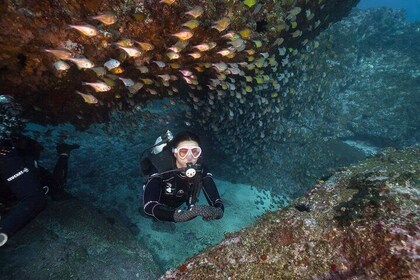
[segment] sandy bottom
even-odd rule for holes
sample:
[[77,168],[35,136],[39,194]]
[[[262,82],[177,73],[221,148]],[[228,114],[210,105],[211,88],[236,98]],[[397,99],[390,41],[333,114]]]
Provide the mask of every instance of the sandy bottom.
[[[183,263],[185,259],[197,253],[207,247],[218,243],[224,238],[224,234],[228,232],[235,232],[251,224],[260,216],[267,211],[276,209],[287,205],[289,201],[288,197],[272,196],[269,191],[259,190],[249,185],[237,184],[233,184],[225,181],[215,180],[225,205],[225,213],[223,218],[219,220],[207,222],[199,218],[187,222],[181,223],[159,222],[143,216],[130,217],[140,229],[140,233],[138,236],[155,257],[157,262],[164,268],[175,267]],[[208,205],[205,197],[202,194],[198,204]]]

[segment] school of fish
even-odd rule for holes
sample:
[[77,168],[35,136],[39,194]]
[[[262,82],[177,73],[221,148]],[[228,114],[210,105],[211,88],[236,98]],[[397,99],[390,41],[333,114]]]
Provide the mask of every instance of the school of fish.
[[[281,128],[281,120],[292,109],[292,114],[299,114],[299,110],[290,108],[295,100],[303,99],[299,87],[299,82],[294,79],[297,67],[292,62],[319,47],[319,41],[309,39],[312,33],[319,34],[322,24],[327,25],[331,4],[324,0],[268,1],[247,0],[243,1],[222,1],[226,9],[217,14],[219,18],[214,18],[214,13],[206,12],[211,7],[196,0],[191,6],[179,0],[160,0],[155,6],[163,11],[177,11],[179,26],[174,26],[172,20],[170,28],[164,28],[164,46],[162,40],[146,40],[142,36],[124,37],[114,41],[107,41],[107,34],[120,23],[118,15],[112,11],[105,11],[89,17],[90,23],[72,23],[68,26],[81,36],[88,38],[100,37],[102,45],[113,54],[102,61],[91,60],[82,53],[60,48],[45,47],[45,54],[55,56],[54,66],[59,73],[69,71],[69,64],[86,73],[91,79],[81,81],[80,89],[75,92],[81,100],[93,106],[105,106],[127,110],[135,110],[140,102],[155,98],[170,98],[170,104],[177,105],[175,97],[188,104],[190,109],[186,112],[187,124],[206,129],[221,142],[226,150],[246,150],[275,135],[283,139],[289,133]],[[312,94],[321,94],[319,85]],[[142,15],[139,20],[147,20]],[[234,135],[236,140],[229,140]]]

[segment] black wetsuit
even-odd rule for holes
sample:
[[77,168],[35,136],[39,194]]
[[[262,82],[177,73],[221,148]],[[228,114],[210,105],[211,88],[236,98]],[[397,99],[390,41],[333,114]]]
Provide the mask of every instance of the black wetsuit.
[[[143,195],[144,213],[161,221],[174,221],[174,214],[178,207],[185,203],[189,206],[189,202],[192,189],[191,180],[179,172],[171,172],[161,175],[152,175],[145,185]],[[212,175],[204,165],[200,173],[199,171],[196,176],[201,176],[199,183],[201,184],[201,188],[210,206],[219,207],[224,211],[224,207],[216,186],[213,180]]]
[[6,140],[1,141],[0,146],[2,150],[0,154],[0,202],[3,207],[2,211],[8,211],[6,216],[2,213],[0,223],[0,232],[6,233],[9,237],[43,210],[46,204],[46,198],[45,194],[47,191],[53,196],[61,193],[66,182],[67,174],[68,156],[60,155],[54,170],[54,175],[42,167],[38,165],[39,156],[43,148],[37,141],[25,136],[19,135]]

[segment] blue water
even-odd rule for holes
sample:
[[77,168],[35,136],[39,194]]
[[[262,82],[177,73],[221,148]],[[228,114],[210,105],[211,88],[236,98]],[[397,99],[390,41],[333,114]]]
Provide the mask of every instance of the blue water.
[[404,9],[406,14],[406,19],[411,22],[416,21],[420,21],[420,0],[361,0],[357,7],[361,9],[375,8],[382,7],[386,7],[398,9]]

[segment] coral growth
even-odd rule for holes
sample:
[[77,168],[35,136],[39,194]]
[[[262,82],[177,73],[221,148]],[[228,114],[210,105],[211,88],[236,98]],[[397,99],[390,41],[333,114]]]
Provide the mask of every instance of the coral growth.
[[185,261],[189,269],[184,271],[170,270],[160,279],[394,279],[414,279],[418,277],[419,265],[419,226],[420,218],[418,208],[420,201],[420,147],[414,147],[403,150],[388,149],[376,156],[342,170],[326,181],[315,186],[307,195],[295,201],[295,205],[310,205],[310,211],[299,211],[292,206],[265,215],[254,225],[228,238],[215,247],[206,250],[202,253]]

